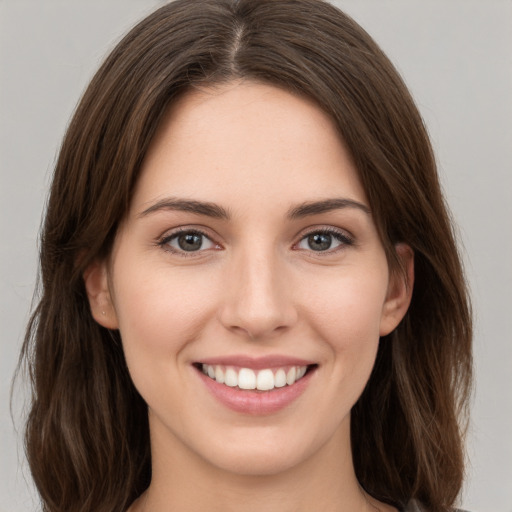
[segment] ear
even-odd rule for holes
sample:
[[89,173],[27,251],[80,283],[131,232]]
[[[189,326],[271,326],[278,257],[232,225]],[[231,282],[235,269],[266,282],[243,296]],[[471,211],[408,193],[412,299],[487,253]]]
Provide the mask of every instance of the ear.
[[382,312],[380,327],[380,336],[384,336],[392,332],[398,325],[405,315],[409,307],[412,296],[414,281],[414,253],[410,246],[401,243],[394,246],[401,265],[399,269],[392,271],[389,280],[387,293]]
[[109,329],[118,329],[118,324],[117,317],[111,297],[110,290],[108,284],[108,275],[106,262],[95,261],[87,267],[83,274],[83,277],[92,315],[96,322],[102,326]]

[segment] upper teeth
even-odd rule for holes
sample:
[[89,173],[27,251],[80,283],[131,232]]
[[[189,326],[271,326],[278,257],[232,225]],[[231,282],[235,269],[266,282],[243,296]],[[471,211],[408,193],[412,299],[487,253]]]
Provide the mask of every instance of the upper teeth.
[[288,368],[270,369],[263,369],[256,372],[248,368],[242,368],[226,367],[219,365],[211,365],[203,364],[202,369],[203,373],[220,383],[233,387],[237,386],[241,389],[249,390],[254,389],[265,391],[294,384],[298,380],[304,376],[307,370],[307,366],[293,366]]

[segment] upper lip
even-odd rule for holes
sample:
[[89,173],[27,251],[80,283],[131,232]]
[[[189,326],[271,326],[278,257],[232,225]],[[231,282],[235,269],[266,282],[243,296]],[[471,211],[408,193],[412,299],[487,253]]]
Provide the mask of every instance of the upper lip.
[[228,356],[221,356],[206,358],[195,362],[210,365],[220,365],[254,369],[255,370],[270,368],[277,368],[287,366],[308,366],[316,363],[314,361],[283,355],[269,355],[258,357],[254,357],[246,355],[230,355]]

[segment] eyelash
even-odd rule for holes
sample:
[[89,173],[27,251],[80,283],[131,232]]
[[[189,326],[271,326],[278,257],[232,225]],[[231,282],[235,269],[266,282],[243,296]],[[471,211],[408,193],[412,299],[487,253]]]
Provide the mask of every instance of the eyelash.
[[210,241],[217,246],[220,244],[216,244],[208,234],[201,230],[197,228],[178,228],[178,229],[169,234],[167,234],[156,243],[163,249],[173,254],[176,254],[182,257],[197,257],[197,254],[205,251],[193,251],[177,250],[169,245],[171,241],[177,238],[181,235],[188,234],[193,235],[197,235],[201,236]]
[[[328,235],[340,242],[339,246],[332,249],[328,249],[324,251],[315,251],[311,249],[308,252],[321,256],[336,253],[348,246],[352,246],[356,243],[353,238],[345,232],[334,228],[317,228],[304,233],[299,240],[293,247],[296,250],[302,250],[295,248],[304,240],[313,235]],[[184,234],[197,235],[202,236],[218,247],[219,246],[208,234],[201,230],[196,228],[179,228],[158,240],[157,245],[167,251],[182,257],[197,257],[197,255],[205,251],[205,249],[196,251],[177,250],[169,245],[171,241]]]
[[341,242],[339,246],[332,249],[330,248],[324,251],[317,251],[311,250],[307,251],[316,255],[314,256],[324,256],[331,255],[347,247],[352,246],[355,244],[354,238],[344,231],[334,228],[331,227],[327,228],[321,228],[313,229],[309,231],[302,235],[298,243],[294,244],[294,248],[304,240],[313,235],[327,235],[331,236],[339,242]]

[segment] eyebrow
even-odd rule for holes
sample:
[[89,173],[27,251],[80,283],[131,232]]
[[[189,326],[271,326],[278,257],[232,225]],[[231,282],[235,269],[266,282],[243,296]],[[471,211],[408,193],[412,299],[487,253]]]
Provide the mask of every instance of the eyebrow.
[[143,211],[139,215],[140,218],[156,212],[164,210],[179,211],[183,211],[193,213],[218,219],[224,219],[226,220],[230,218],[228,211],[222,207],[214,203],[193,200],[174,198],[166,198],[159,201]]
[[349,208],[354,208],[362,211],[366,214],[370,215],[371,211],[369,207],[355,200],[344,198],[333,198],[317,201],[305,202],[289,210],[288,217],[293,220],[313,215],[329,212],[335,210]]
[[[175,198],[164,198],[141,212],[138,216],[143,217],[156,212],[169,210],[172,211],[184,211],[213,218],[220,219],[229,220],[231,216],[227,210],[221,206],[214,203],[201,201]],[[324,213],[335,210],[349,208],[354,208],[362,211],[366,214],[370,215],[370,209],[364,204],[354,200],[345,198],[333,198],[324,200],[304,202],[290,209],[287,214],[288,219],[294,220],[312,215]]]

